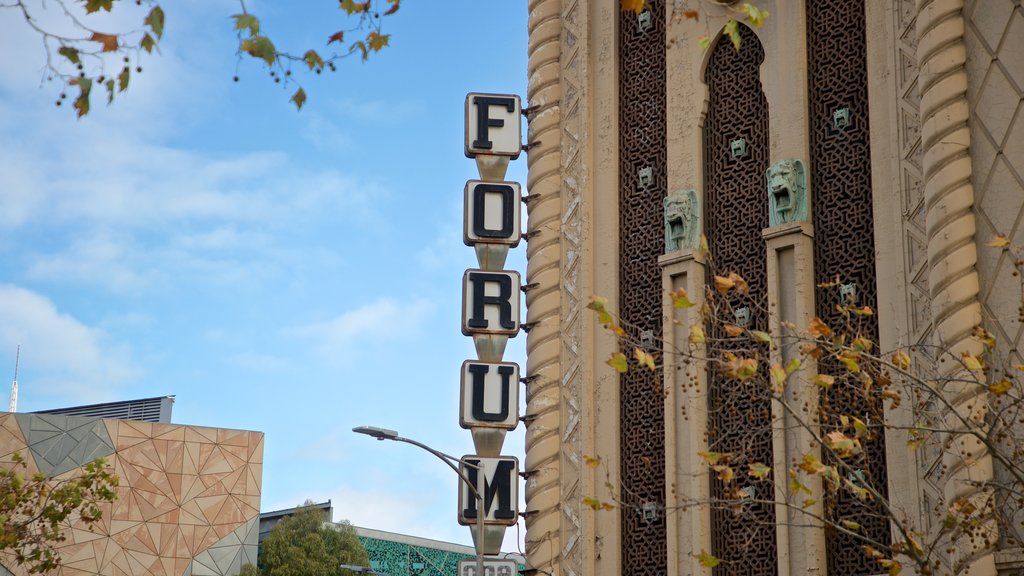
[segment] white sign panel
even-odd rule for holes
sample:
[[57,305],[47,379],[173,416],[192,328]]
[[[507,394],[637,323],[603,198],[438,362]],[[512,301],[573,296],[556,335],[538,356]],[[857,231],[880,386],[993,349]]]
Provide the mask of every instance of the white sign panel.
[[460,424],[463,428],[484,427],[512,430],[517,427],[519,415],[518,410],[519,366],[514,363],[491,363],[468,360],[462,364]]
[[[483,497],[484,503],[483,518],[485,524],[510,526],[516,524],[518,517],[518,458],[506,456],[492,457],[464,456],[460,461],[460,472],[464,478],[468,479]],[[477,523],[478,505],[476,496],[464,482],[460,482],[458,522],[463,525],[471,526]],[[482,480],[478,477],[480,473],[484,474]]]
[[521,186],[515,182],[485,182],[472,180],[466,183],[465,192],[464,243],[471,246],[478,243],[505,244],[515,248],[521,239]]
[[[504,560],[485,559],[483,567],[483,576],[518,576],[518,565],[516,561],[512,560]],[[477,563],[475,559],[463,559],[458,561],[458,565],[457,572],[458,576],[477,576]]]
[[506,156],[516,160],[521,152],[521,101],[518,95],[496,94],[468,93],[465,102],[466,116],[465,153],[467,157],[474,157],[479,154]]
[[463,306],[462,333],[468,336],[475,334],[499,334],[515,336],[520,328],[520,274],[515,271],[490,271],[470,269],[464,273],[463,290]]

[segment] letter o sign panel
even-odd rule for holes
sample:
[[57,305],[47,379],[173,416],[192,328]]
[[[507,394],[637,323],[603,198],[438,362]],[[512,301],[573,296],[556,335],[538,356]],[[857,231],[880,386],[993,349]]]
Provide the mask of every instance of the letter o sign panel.
[[515,182],[485,182],[472,180],[466,183],[465,192],[464,243],[469,246],[481,243],[488,244],[504,244],[513,247],[517,246],[521,237],[521,186]]
[[515,336],[520,328],[520,274],[514,271],[489,271],[469,268],[464,274],[463,287],[463,308],[462,329],[463,335],[470,336],[477,334],[493,334]]

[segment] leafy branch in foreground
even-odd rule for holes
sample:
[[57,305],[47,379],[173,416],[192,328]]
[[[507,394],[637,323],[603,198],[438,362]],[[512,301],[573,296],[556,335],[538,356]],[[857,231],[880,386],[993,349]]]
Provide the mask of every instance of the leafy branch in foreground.
[[[58,83],[60,90],[54,105],[62,106],[68,97],[68,89],[77,90],[72,106],[79,118],[91,112],[93,90],[104,90],[108,106],[129,88],[133,74],[142,74],[142,57],[157,52],[164,35],[167,16],[157,0],[48,0],[10,0],[0,4],[0,8],[19,11],[25,22],[40,38],[46,58],[42,81]],[[264,63],[275,83],[293,84],[298,88],[290,100],[299,110],[307,100],[305,91],[292,74],[292,66],[317,74],[336,70],[335,61],[358,53],[364,61],[390,44],[390,35],[383,32],[382,20],[398,11],[401,0],[383,0],[384,10],[373,9],[370,1],[341,0],[340,8],[355,24],[328,36],[321,51],[312,48],[293,53],[278,49],[255,15],[247,11],[244,0],[239,0],[241,12],[232,16],[238,39],[235,81],[239,80],[237,69],[244,57],[250,57]],[[347,35],[366,30],[366,35],[350,43],[339,53],[326,54],[333,46],[344,47]],[[123,22],[140,22],[138,26],[109,24],[111,17],[101,18],[106,12]]]
[[26,566],[29,573],[47,573],[59,568],[61,560],[57,545],[66,539],[62,531],[73,522],[90,527],[102,518],[102,504],[115,501],[118,478],[109,471],[104,460],[99,459],[85,465],[80,476],[55,482],[40,473],[26,478],[27,463],[19,453],[14,453],[10,467],[0,469],[0,550],[13,553],[17,564]]
[[[688,20],[699,21],[703,15],[707,21],[707,11],[705,3],[709,2],[733,15],[726,22],[722,32],[728,37],[738,52],[742,42],[738,26],[739,21],[744,22],[754,28],[760,29],[769,15],[768,11],[760,8],[748,2],[735,6],[736,2],[712,0],[691,0],[675,0],[672,5],[671,20],[676,21]],[[651,7],[647,0],[619,0],[620,8],[623,12],[631,12],[638,16]],[[703,50],[709,48],[712,38],[708,35],[699,37],[698,42]],[[670,47],[675,41],[669,41]]]
[[[842,297],[842,278],[817,285],[821,290],[838,290],[840,296],[830,323],[816,316],[803,327],[781,320],[777,334],[738,321],[737,309],[757,307],[746,280],[734,273],[714,271],[711,254],[705,254],[712,277],[701,298],[694,298],[681,289],[668,295],[673,311],[689,310],[690,326],[677,318],[669,319],[687,335],[684,342],[642,342],[639,330],[617,318],[604,298],[594,297],[588,306],[620,345],[606,362],[619,374],[632,370],[655,371],[667,360],[655,356],[655,348],[685,367],[683,393],[699,399],[708,416],[707,448],[695,455],[702,469],[691,471],[693,478],[713,478],[709,493],[695,494],[684,486],[675,487],[676,501],[656,503],[661,508],[704,508],[722,512],[742,524],[773,531],[777,516],[758,512],[785,508],[788,525],[817,528],[840,536],[882,571],[895,576],[907,565],[921,575],[962,574],[972,554],[1000,546],[1017,547],[1024,542],[1015,512],[1024,509],[1024,366],[1000,356],[997,338],[983,326],[975,327],[971,338],[980,345],[975,352],[956,351],[937,345],[900,346],[883,353],[868,327],[875,310]],[[888,494],[878,459],[880,439],[906,438],[906,445],[930,471],[932,483],[971,481],[971,490],[939,498],[927,512],[929,521],[903,509],[895,496]],[[610,502],[587,496],[582,503],[597,512],[631,507],[644,514],[637,497],[607,478]],[[800,439],[794,461],[768,461],[756,447],[766,434]],[[956,471],[970,466],[983,452],[999,465],[1002,473],[984,482],[959,479]],[[748,414],[750,425],[740,430],[715,430],[715,412]],[[1007,251],[1020,279],[1024,268],[1024,250],[998,235],[988,245]],[[736,559],[694,550],[695,559],[704,567],[727,566]],[[596,454],[584,460],[593,469],[603,464]],[[765,418],[755,417],[757,406],[771,406]],[[768,309],[749,316],[769,318]],[[871,530],[870,525],[888,526],[889,530]]]

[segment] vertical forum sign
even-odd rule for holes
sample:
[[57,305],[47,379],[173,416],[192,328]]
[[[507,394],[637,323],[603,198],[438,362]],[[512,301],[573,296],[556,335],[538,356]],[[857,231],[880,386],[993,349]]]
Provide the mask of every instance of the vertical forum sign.
[[504,181],[509,162],[521,154],[521,101],[517,95],[469,93],[466,98],[465,155],[476,160],[480,179],[466,182],[464,193],[464,243],[475,249],[479,268],[466,270],[463,277],[462,333],[474,339],[477,358],[464,361],[461,371],[460,425],[472,432],[476,454],[464,456],[460,461],[460,474],[476,488],[475,493],[466,482],[460,482],[459,524],[475,527],[483,520],[482,542],[475,528],[471,531],[479,555],[499,555],[506,527],[516,524],[518,517],[519,460],[515,457],[500,455],[506,432],[516,428],[519,420],[519,365],[501,361],[508,339],[517,335],[521,327],[520,301],[521,279],[519,272],[504,269],[509,249],[517,246],[521,239],[521,189],[518,183]]

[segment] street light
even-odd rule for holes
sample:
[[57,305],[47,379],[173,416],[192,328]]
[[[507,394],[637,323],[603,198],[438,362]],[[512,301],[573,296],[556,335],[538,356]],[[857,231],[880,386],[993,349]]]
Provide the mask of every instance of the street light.
[[[485,506],[483,494],[484,473],[480,465],[474,466],[477,470],[477,483],[476,487],[454,464],[458,459],[415,440],[399,436],[397,431],[373,426],[360,426],[352,429],[353,432],[369,436],[381,441],[388,440],[407,443],[423,449],[432,454],[449,466],[457,475],[462,483],[471,491],[477,502],[476,576],[484,576],[483,568],[484,564],[484,526]],[[471,463],[465,462],[467,466],[474,467]]]

